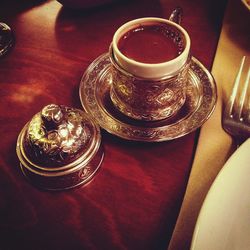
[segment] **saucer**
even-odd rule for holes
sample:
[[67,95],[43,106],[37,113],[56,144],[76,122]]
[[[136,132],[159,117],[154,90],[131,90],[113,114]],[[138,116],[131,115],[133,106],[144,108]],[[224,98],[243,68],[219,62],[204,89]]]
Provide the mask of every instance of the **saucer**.
[[113,104],[110,97],[110,87],[112,83],[111,64],[108,53],[105,53],[92,62],[83,75],[80,84],[79,92],[81,103],[85,111],[90,114],[95,122],[102,128],[108,132],[124,139],[135,141],[155,142],[172,140],[185,135],[199,128],[211,115],[215,107],[217,96],[216,84],[211,74],[196,58],[192,57],[191,64],[188,74],[189,79],[187,85],[186,102],[175,116],[159,121],[139,121],[128,117],[121,113]]

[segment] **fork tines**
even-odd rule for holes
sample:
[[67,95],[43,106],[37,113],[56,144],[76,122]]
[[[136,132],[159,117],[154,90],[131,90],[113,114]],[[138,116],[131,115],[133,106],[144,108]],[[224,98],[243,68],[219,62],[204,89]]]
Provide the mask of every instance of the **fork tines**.
[[[231,95],[228,102],[223,115],[223,126],[226,131],[235,136],[250,137],[250,93],[249,86],[250,72],[250,68],[248,64],[247,73],[244,69],[246,68],[246,56],[244,56],[241,61],[239,70],[236,77],[232,91]],[[246,78],[244,79],[243,75],[246,75]]]

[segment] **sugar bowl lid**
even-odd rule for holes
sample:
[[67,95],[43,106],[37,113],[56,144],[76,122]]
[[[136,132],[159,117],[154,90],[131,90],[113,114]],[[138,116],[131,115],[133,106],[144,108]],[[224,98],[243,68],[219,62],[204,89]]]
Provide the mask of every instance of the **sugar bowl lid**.
[[68,107],[61,105],[51,104],[46,106],[38,113],[26,124],[20,133],[17,142],[17,154],[20,161],[20,166],[25,176],[35,185],[42,188],[52,190],[68,189],[87,182],[92,178],[100,166],[103,159],[103,150],[101,146],[101,136],[99,127],[94,123],[86,113],[81,110]]

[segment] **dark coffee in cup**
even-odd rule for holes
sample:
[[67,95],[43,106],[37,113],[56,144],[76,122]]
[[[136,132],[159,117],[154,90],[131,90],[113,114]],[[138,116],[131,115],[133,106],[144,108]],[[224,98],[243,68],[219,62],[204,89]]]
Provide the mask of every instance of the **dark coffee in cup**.
[[178,56],[183,52],[184,46],[184,39],[182,35],[175,29],[166,24],[162,24],[156,25],[157,24],[151,25],[141,25],[132,29],[128,31],[119,39],[118,44],[118,49],[127,57],[133,60],[144,63],[161,63],[172,60]]

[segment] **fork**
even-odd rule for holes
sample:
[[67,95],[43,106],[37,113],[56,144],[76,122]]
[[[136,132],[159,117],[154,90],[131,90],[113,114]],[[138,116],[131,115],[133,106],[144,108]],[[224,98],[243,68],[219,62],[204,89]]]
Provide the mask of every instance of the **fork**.
[[248,89],[250,74],[250,69],[248,64],[248,70],[246,78],[243,84],[241,94],[239,88],[243,73],[243,67],[245,67],[246,56],[244,56],[241,61],[239,70],[236,77],[233,88],[232,87],[232,92],[227,103],[223,114],[222,123],[224,130],[238,140],[243,140],[250,137],[250,94]]

